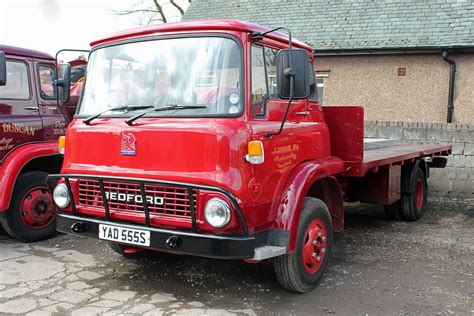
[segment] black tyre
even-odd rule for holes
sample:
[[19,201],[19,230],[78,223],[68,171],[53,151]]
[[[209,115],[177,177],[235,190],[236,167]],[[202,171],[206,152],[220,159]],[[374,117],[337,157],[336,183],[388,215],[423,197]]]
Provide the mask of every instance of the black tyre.
[[53,201],[52,195],[46,185],[47,173],[38,171],[24,173],[19,176],[15,184],[9,208],[5,213],[1,214],[0,219],[5,230],[9,235],[16,239],[27,242],[32,242],[45,239],[54,235],[56,230],[56,207]]
[[427,181],[425,176],[422,170],[418,167],[415,169],[413,169],[409,180],[410,189],[410,193],[403,193],[400,201],[400,205],[401,215],[404,220],[411,221],[415,221],[420,219],[423,215],[426,210],[427,198]]
[[399,199],[398,201],[389,205],[385,205],[384,207],[385,213],[387,218],[394,220],[401,220],[402,216],[401,211],[401,204]]
[[125,249],[136,249],[125,245],[119,243],[113,242],[109,242],[109,247],[115,252],[119,254],[124,257],[131,258],[135,258],[143,256],[143,255],[146,252],[138,248],[136,251],[128,251]]
[[277,278],[282,287],[290,291],[301,293],[305,293],[310,291],[318,285],[328,264],[329,257],[332,247],[332,232],[330,215],[326,204],[320,200],[315,198],[305,198],[299,223],[297,235],[296,248],[294,252],[274,258],[273,262]]

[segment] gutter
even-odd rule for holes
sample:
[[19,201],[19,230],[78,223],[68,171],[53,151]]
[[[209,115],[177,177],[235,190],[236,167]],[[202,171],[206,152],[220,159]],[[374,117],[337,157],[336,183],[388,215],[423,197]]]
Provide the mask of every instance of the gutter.
[[470,45],[466,45],[464,46],[429,46],[407,47],[392,47],[358,48],[347,48],[325,49],[314,49],[314,56],[337,56],[360,55],[387,55],[410,54],[416,54],[439,53],[444,51],[448,52],[465,53],[474,52],[474,46]]
[[456,68],[456,64],[454,60],[448,56],[448,52],[447,51],[443,51],[442,53],[442,57],[450,66],[449,92],[448,98],[447,119],[447,123],[452,123],[453,121],[454,103],[454,96],[455,80]]

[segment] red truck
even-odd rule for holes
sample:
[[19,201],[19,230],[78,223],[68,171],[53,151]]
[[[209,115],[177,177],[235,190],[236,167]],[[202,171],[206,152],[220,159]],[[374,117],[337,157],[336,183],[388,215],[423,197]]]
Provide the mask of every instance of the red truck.
[[55,59],[50,55],[37,51],[10,46],[0,45],[0,222],[8,234],[15,238],[25,241],[35,241],[46,238],[55,233],[55,205],[46,185],[46,176],[51,173],[59,173],[64,157],[58,152],[57,139],[65,133],[68,117],[72,117],[78,100],[64,103],[62,108],[58,107],[57,99]]
[[145,249],[224,259],[243,259],[253,263],[272,258],[278,280],[284,288],[297,292],[308,292],[318,284],[327,265],[333,242],[333,233],[344,231],[344,201],[357,201],[385,205],[389,216],[415,221],[422,216],[426,206],[429,169],[445,166],[452,147],[435,145],[399,145],[369,150],[364,148],[364,107],[334,106],[323,107],[318,103],[312,48],[281,33],[256,25],[233,20],[220,20],[163,24],[130,30],[93,42],[82,98],[74,119],[67,129],[61,174],[50,176],[52,180],[60,179],[53,192],[54,199],[60,210],[57,217],[57,229],[62,232],[107,240],[114,250],[125,256],[132,256]]

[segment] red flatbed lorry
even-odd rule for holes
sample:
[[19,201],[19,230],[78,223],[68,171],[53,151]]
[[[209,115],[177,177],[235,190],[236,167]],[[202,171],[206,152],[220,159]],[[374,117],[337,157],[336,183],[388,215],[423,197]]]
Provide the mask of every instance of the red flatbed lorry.
[[427,145],[400,145],[364,151],[364,126],[363,107],[334,106],[322,107],[317,100],[312,49],[303,43],[258,25],[232,20],[221,20],[163,24],[125,31],[93,43],[81,103],[66,133],[64,163],[60,174],[49,177],[53,180],[60,179],[52,194],[60,210],[57,216],[58,231],[107,240],[112,249],[129,257],[145,249],[225,259],[242,259],[253,262],[269,259],[273,261],[277,278],[285,289],[297,292],[308,292],[317,285],[327,265],[334,232],[342,232],[344,227],[344,202],[358,201],[385,205],[388,216],[408,220],[418,220],[426,209],[428,169],[445,167],[451,146]]

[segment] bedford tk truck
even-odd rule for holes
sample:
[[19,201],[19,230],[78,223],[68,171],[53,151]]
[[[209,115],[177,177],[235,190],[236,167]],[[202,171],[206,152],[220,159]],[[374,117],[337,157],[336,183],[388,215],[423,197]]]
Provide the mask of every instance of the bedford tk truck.
[[55,215],[56,210],[51,193],[46,184],[47,174],[56,174],[60,171],[63,158],[58,149],[57,143],[59,136],[64,135],[68,119],[74,114],[78,97],[74,100],[63,99],[62,107],[58,107],[56,79],[57,72],[55,59],[48,54],[32,50],[9,46],[0,45],[0,224],[10,236],[23,241],[35,241],[47,238],[55,233]]
[[344,202],[355,201],[385,205],[389,216],[411,221],[419,219],[426,210],[428,169],[445,166],[451,147],[435,145],[398,145],[364,151],[364,108],[357,106],[321,106],[318,101],[312,48],[283,34],[289,30],[281,28],[271,30],[257,25],[231,20],[218,20],[164,24],[129,30],[93,42],[81,102],[65,136],[64,161],[61,174],[50,176],[50,180],[59,180],[52,193],[58,208],[57,229],[62,232],[106,240],[115,251],[125,256],[132,256],[143,250],[150,250],[223,259],[243,259],[253,263],[271,258],[279,281],[284,288],[297,292],[308,292],[318,284],[327,266],[335,232],[342,232],[344,227]]

